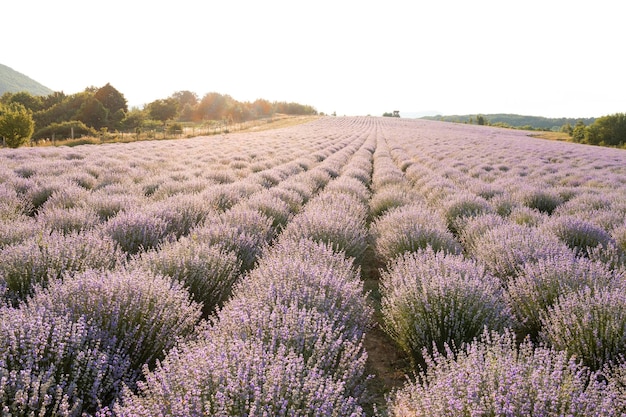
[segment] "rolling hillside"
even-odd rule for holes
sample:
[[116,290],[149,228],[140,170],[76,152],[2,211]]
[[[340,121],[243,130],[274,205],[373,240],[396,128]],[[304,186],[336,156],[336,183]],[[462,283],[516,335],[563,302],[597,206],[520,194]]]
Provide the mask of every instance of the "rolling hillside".
[[[483,114],[483,116],[489,124],[495,125],[502,124],[517,128],[528,127],[539,130],[546,129],[558,130],[562,126],[568,123],[574,126],[578,120],[582,120],[586,126],[594,122],[595,118],[584,118],[580,119],[574,118],[550,118],[535,116],[529,116],[513,114]],[[453,115],[441,116],[443,115],[421,117],[424,119],[444,121],[465,123],[472,119],[476,124],[477,114],[469,115]]]
[[0,64],[0,96],[6,92],[15,92],[26,91],[34,95],[46,95],[50,94],[54,91],[23,74],[14,70],[7,66]]

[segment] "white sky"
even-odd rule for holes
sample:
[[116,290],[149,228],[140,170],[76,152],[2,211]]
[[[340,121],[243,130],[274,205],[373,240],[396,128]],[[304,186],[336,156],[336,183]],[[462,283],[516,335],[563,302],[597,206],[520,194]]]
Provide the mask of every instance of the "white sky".
[[354,0],[287,1],[275,0],[139,1],[29,0],[4,1],[0,8],[1,22],[0,62],[55,90],[69,94],[110,82],[135,107],[186,89],[200,95],[215,91],[245,102],[263,98],[273,101],[293,101],[314,106],[318,111],[343,115],[377,115],[397,109],[406,112],[435,110],[443,114],[508,113],[554,117],[594,117],[626,111],[626,28],[623,3],[613,0],[429,0]]

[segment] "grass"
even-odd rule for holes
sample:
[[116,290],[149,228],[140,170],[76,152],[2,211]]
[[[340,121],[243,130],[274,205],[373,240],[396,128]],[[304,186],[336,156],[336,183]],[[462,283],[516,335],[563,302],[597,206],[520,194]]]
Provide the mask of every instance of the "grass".
[[540,132],[533,133],[529,135],[534,138],[545,139],[555,141],[569,142],[573,142],[572,138],[568,133],[564,132],[542,131]]
[[305,116],[278,114],[270,118],[259,119],[225,126],[207,126],[202,124],[198,124],[191,126],[185,128],[182,134],[164,132],[146,131],[140,134],[130,133],[107,133],[100,136],[85,136],[80,138],[49,141],[41,141],[34,145],[38,147],[59,146],[65,146],[70,147],[89,144],[120,143],[127,143],[139,141],[154,140],[168,140],[220,134],[225,134],[239,132],[254,132],[288,127],[309,122],[321,116]]

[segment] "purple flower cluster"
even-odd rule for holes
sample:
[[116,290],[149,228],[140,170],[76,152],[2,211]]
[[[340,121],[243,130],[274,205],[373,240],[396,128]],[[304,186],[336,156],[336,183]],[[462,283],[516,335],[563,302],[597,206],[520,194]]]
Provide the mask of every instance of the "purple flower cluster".
[[202,304],[203,313],[207,317],[230,296],[232,287],[238,278],[241,266],[241,262],[234,251],[225,249],[222,245],[199,239],[188,237],[182,237],[178,241],[164,243],[154,250],[143,253],[132,261],[133,265],[153,272],[154,274],[168,276],[181,283],[191,294],[196,302]]
[[447,228],[444,220],[438,214],[422,204],[411,204],[389,210],[375,220],[370,227],[370,231],[374,244],[374,248],[380,261],[384,263],[390,262],[407,252],[413,252],[430,247],[435,251],[442,251],[452,253],[460,253],[462,247]]
[[194,334],[196,324],[200,317],[200,306],[190,300],[189,294],[180,284],[168,278],[139,269],[118,268],[114,270],[103,271],[92,270],[64,276],[62,280],[51,281],[47,288],[37,291],[26,303],[26,309],[47,311],[66,317],[73,321],[84,319],[93,327],[101,331],[102,346],[110,346],[127,353],[132,369],[137,373],[144,364],[152,365],[180,340],[187,338]]
[[485,268],[473,261],[465,259],[460,255],[435,252],[429,248],[425,250],[398,257],[388,267],[388,271],[383,272],[381,283],[382,306],[381,311],[385,329],[405,352],[409,354],[415,364],[424,364],[424,352],[442,351],[446,345],[460,347],[464,343],[469,342],[482,333],[484,328],[500,330],[511,324],[511,313],[505,301],[499,280],[485,272]]
[[553,305],[549,307],[541,316],[542,330],[539,337],[548,344],[556,349],[564,351],[594,370],[600,369],[604,366],[618,361],[626,352],[626,298],[623,281],[621,285],[597,288],[591,287],[585,287],[577,291],[565,294]]
[[35,415],[80,416],[85,412],[95,412],[100,406],[109,404],[117,397],[132,370],[126,353],[101,342],[99,331],[84,317],[79,317],[75,320],[44,308],[28,310],[24,309],[0,308],[0,414],[8,416],[15,415]]
[[455,352],[448,350],[446,355],[436,353],[428,359],[428,368],[417,375],[417,379],[392,395],[389,402],[389,416],[466,416],[470,415],[517,416],[620,416],[616,407],[617,393],[598,381],[598,375],[593,373],[563,352],[532,345],[528,340],[518,348],[513,333],[485,332],[479,339]]
[[81,271],[89,269],[111,269],[122,262],[123,257],[113,240],[98,232],[61,234],[56,231],[49,234],[41,234],[16,244],[6,246],[0,249],[0,282],[6,286],[8,299],[15,301],[22,300],[32,293],[35,285],[46,285],[48,281],[59,278],[66,272]]
[[624,279],[623,274],[610,270],[607,265],[569,254],[557,254],[524,265],[518,276],[509,280],[506,291],[506,297],[516,319],[517,332],[522,336],[530,335],[535,341],[542,327],[541,319],[554,304],[558,302],[561,297],[585,288],[600,288],[615,285]]

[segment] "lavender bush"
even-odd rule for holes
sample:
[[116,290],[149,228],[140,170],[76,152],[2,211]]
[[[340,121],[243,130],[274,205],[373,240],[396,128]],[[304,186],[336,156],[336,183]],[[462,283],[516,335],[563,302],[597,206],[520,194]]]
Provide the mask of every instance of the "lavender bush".
[[197,239],[183,237],[177,241],[164,243],[156,250],[145,252],[135,259],[133,263],[158,275],[168,276],[178,281],[189,290],[194,300],[202,305],[204,316],[208,316],[230,296],[232,287],[239,275],[241,263],[235,252],[226,249],[220,245]]
[[413,204],[390,210],[376,220],[370,227],[370,232],[372,236],[376,253],[380,262],[387,263],[407,252],[413,252],[430,247],[435,251],[442,251],[452,253],[458,253],[462,250],[454,236],[448,231],[444,222],[437,214],[432,212],[426,206]]
[[544,226],[553,233],[571,249],[583,255],[588,255],[589,250],[598,247],[607,247],[614,242],[609,233],[590,222],[572,215],[565,216],[553,216]]
[[144,211],[139,210],[128,212],[121,212],[103,224],[103,232],[112,238],[126,254],[131,255],[157,247],[160,243],[168,238],[168,225],[167,221],[160,217],[156,217],[151,213]]
[[596,370],[626,354],[626,297],[623,286],[601,288],[586,287],[578,291],[563,296],[541,316],[542,330],[539,337],[555,349],[566,351],[591,368]]
[[343,385],[315,369],[306,366],[302,357],[282,347],[277,351],[269,350],[254,339],[225,341],[218,339],[208,339],[195,344],[186,345],[172,351],[154,371],[146,374],[145,383],[141,382],[137,395],[127,390],[119,403],[114,408],[114,414],[120,417],[155,416],[203,416],[208,415],[233,416],[365,416],[356,399],[342,395]]
[[560,205],[564,202],[563,198],[556,192],[548,189],[536,188],[527,187],[529,188],[521,190],[519,198],[524,205],[530,208],[536,209],[543,213],[550,214]]
[[292,238],[281,235],[280,240],[270,253],[261,258],[256,268],[252,270],[247,278],[236,285],[234,291],[235,297],[273,305],[288,305],[293,304],[305,309],[316,309],[330,317],[341,318],[345,332],[350,333],[352,328],[360,329],[369,325],[372,310],[363,294],[363,284],[360,278],[359,270],[354,267],[353,260],[345,258],[345,253],[337,253],[334,244],[321,242],[306,237]]
[[499,281],[486,273],[484,267],[459,255],[447,254],[430,249],[398,257],[381,276],[381,311],[385,330],[412,359],[414,364],[424,364],[424,351],[431,353],[435,349],[442,351],[445,345],[460,346],[481,334],[485,327],[496,330],[501,330],[511,322],[511,315],[503,296]]
[[52,231],[57,231],[64,234],[85,231],[93,228],[100,223],[100,218],[94,210],[88,207],[80,207],[62,208],[46,205],[37,216],[37,221],[41,224],[41,228]]
[[[292,207],[286,195],[274,193],[270,190],[259,193],[255,194],[245,202],[245,206],[251,209],[258,211],[272,220],[272,225],[274,229],[283,228],[290,220],[292,216],[292,211],[302,203],[294,202],[294,206]],[[285,199],[281,198],[282,195]]]
[[347,255],[360,261],[368,245],[368,235],[365,223],[367,210],[357,197],[350,194],[336,192],[322,193],[307,204],[306,209],[295,216],[283,231],[282,235],[293,238],[307,237],[319,242],[331,244],[338,252],[343,251]]
[[459,222],[460,229],[459,238],[460,242],[467,253],[474,253],[476,242],[478,242],[483,234],[496,227],[506,224],[507,221],[499,215],[492,213],[488,213],[465,219],[461,225]]
[[130,363],[124,352],[109,348],[101,343],[98,333],[85,317],[78,317],[75,321],[46,309],[22,309],[0,308],[0,414],[8,416],[18,415],[57,416],[80,416],[84,413],[94,413],[99,407],[111,404],[120,393],[130,368]]
[[22,300],[31,294],[35,285],[46,285],[49,280],[60,278],[65,272],[82,271],[89,269],[111,269],[122,262],[123,256],[113,240],[97,232],[62,234],[53,231],[50,235],[41,234],[17,244],[6,246],[0,249],[0,283],[4,283],[7,290],[6,297],[14,302]]
[[394,208],[420,202],[422,199],[408,186],[404,184],[396,184],[392,185],[387,185],[384,187],[377,190],[369,201],[370,213],[373,218],[379,217],[388,211]]
[[604,264],[577,257],[572,254],[559,254],[546,258],[540,259],[536,262],[525,264],[519,275],[509,281],[506,293],[507,300],[516,318],[517,331],[521,336],[530,335],[532,339],[536,341],[541,328],[541,317],[558,301],[560,297],[587,287],[594,288],[606,287],[617,283],[623,279],[621,274],[610,270]]
[[518,274],[526,263],[535,262],[543,258],[561,255],[565,256],[572,251],[555,236],[544,232],[539,229],[515,224],[505,224],[496,227],[484,233],[474,243],[470,254],[485,265],[490,272],[500,278],[505,282],[510,278]]
[[262,214],[257,210],[240,206],[219,215],[208,217],[203,224],[194,229],[190,234],[191,239],[205,242],[210,245],[221,245],[227,250],[235,252],[241,262],[242,272],[251,269],[266,246],[273,238],[276,232],[273,227],[273,220]]
[[279,300],[275,303],[269,302],[260,297],[256,298],[237,296],[224,307],[218,316],[219,322],[204,337],[217,338],[228,344],[233,340],[257,340],[269,351],[276,352],[285,349],[302,357],[307,368],[312,368],[336,381],[343,383],[343,392],[358,399],[364,390],[366,357],[364,345],[365,329],[369,322],[369,318],[359,326],[349,322],[336,311],[324,312],[314,305],[307,305],[300,300]]
[[505,416],[614,416],[620,415],[615,407],[616,394],[597,381],[597,375],[563,352],[534,346],[526,340],[518,349],[514,335],[510,332],[499,333],[486,331],[480,338],[457,352],[436,353],[428,358],[428,367],[417,375],[417,379],[392,395],[388,403],[390,416],[472,416],[476,415]]
[[468,218],[483,214],[489,213],[493,211],[490,205],[484,198],[468,193],[461,193],[446,201],[443,209],[443,213],[448,229],[454,234],[458,236],[461,230],[460,228],[463,223]]
[[49,311],[76,321],[82,318],[99,331],[102,346],[109,346],[128,355],[132,372],[139,372],[144,364],[152,365],[180,340],[191,336],[200,317],[200,306],[190,300],[189,293],[178,283],[170,279],[139,269],[117,269],[112,271],[101,271],[91,270],[66,276],[61,280],[52,281],[47,288],[37,291],[27,303],[29,309]]

